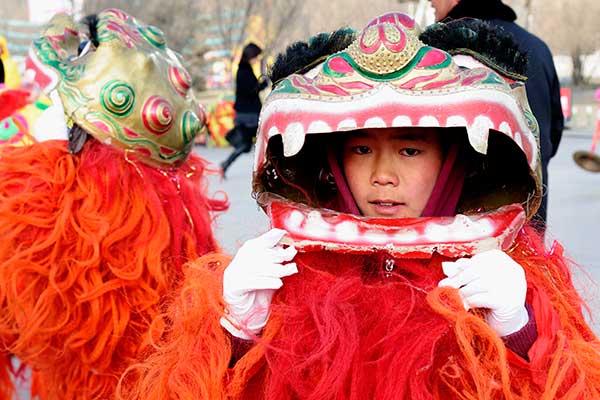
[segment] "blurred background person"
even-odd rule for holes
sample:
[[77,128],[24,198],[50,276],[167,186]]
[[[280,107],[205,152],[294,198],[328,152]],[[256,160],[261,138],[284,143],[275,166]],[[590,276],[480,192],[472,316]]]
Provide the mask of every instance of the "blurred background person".
[[249,43],[243,49],[236,76],[236,85],[234,110],[236,114],[234,128],[225,136],[234,149],[227,159],[221,163],[222,174],[225,178],[226,172],[230,166],[242,153],[246,153],[251,150],[253,141],[258,127],[258,117],[262,106],[259,93],[268,86],[268,79],[261,77],[259,80],[254,73],[253,66],[258,60],[258,56],[262,53],[262,49],[254,43]]
[[520,50],[528,54],[528,62],[526,90],[529,103],[539,125],[541,153],[541,160],[543,184],[543,195],[542,202],[536,216],[540,227],[545,227],[547,219],[548,179],[548,165],[551,158],[556,154],[561,140],[564,123],[560,100],[560,86],[551,52],[545,42],[515,23],[517,16],[513,9],[499,0],[430,0],[435,12],[435,18],[437,22],[447,19],[458,19],[468,17],[484,20],[492,25],[501,27],[512,34],[519,45]]
[[19,87],[20,83],[20,76],[17,65],[11,57],[8,48],[7,41],[4,36],[0,35],[0,89],[4,87],[10,89],[15,89]]

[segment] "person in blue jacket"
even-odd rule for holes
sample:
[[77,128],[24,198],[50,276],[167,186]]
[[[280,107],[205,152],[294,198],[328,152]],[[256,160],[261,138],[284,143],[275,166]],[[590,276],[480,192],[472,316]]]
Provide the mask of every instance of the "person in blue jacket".
[[564,123],[560,100],[560,87],[551,52],[545,42],[515,23],[517,16],[514,10],[500,0],[430,0],[435,12],[436,21],[469,17],[483,20],[495,26],[499,26],[513,35],[521,50],[528,54],[528,66],[526,86],[526,90],[529,103],[534,115],[538,122],[540,130],[541,160],[543,184],[543,198],[536,217],[545,223],[538,226],[544,227],[547,219],[547,204],[549,183],[547,170],[550,159],[556,154],[561,140]]

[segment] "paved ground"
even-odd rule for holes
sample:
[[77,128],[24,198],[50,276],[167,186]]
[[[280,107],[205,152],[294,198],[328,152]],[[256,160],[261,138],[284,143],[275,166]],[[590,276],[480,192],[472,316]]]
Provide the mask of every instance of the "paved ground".
[[591,143],[591,133],[583,131],[570,131],[564,137],[556,157],[551,160],[549,167],[549,213],[548,232],[564,243],[574,260],[591,269],[600,282],[600,258],[595,251],[600,245],[600,174],[587,172],[576,165],[571,157],[576,150],[589,150]]
[[550,190],[549,195],[549,206],[548,243],[554,237],[564,244],[568,255],[578,266],[574,267],[576,284],[592,309],[592,324],[596,332],[600,336],[600,289],[598,285],[600,278],[600,173],[590,173],[578,167],[572,160],[572,153],[578,150],[589,150],[591,143],[591,131],[567,131],[556,156],[549,165]]

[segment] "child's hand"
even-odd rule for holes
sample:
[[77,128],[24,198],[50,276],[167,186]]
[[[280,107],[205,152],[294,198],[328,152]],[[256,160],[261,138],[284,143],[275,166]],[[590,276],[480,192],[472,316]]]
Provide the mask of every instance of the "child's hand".
[[285,248],[278,244],[287,231],[279,229],[273,229],[257,238],[248,240],[239,250],[230,264],[225,270],[223,280],[223,297],[227,306],[226,315],[221,318],[221,325],[234,336],[245,339],[251,339],[243,330],[258,334],[266,324],[268,317],[271,300],[274,292],[283,285],[281,278],[294,274],[298,272],[296,264],[289,262],[295,257],[297,250],[292,246]]
[[486,308],[490,310],[486,317],[488,324],[502,337],[518,331],[526,325],[529,319],[525,304],[525,300],[527,285],[523,268],[505,253],[499,250],[491,250],[476,255],[471,258],[461,258],[454,262],[443,262],[442,267],[446,278],[439,282],[439,286],[452,287],[458,289],[466,309],[475,308]]

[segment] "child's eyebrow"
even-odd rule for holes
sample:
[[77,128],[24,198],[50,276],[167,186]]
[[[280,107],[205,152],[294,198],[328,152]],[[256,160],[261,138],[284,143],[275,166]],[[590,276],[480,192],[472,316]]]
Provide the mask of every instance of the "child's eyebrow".
[[[414,141],[427,142],[431,141],[431,136],[425,133],[421,132],[397,132],[392,135],[392,140],[399,140]],[[378,135],[377,133],[370,132],[366,132],[362,130],[357,130],[349,134],[347,138],[357,138],[361,139],[366,138],[377,139]]]
[[358,131],[354,131],[348,134],[347,138],[366,138],[371,137],[374,135],[370,135],[365,132],[361,130],[356,130]]
[[405,132],[401,133],[395,133],[392,137],[392,139],[399,140],[419,141],[424,142],[429,142],[430,140],[430,136],[422,133],[412,133]]

